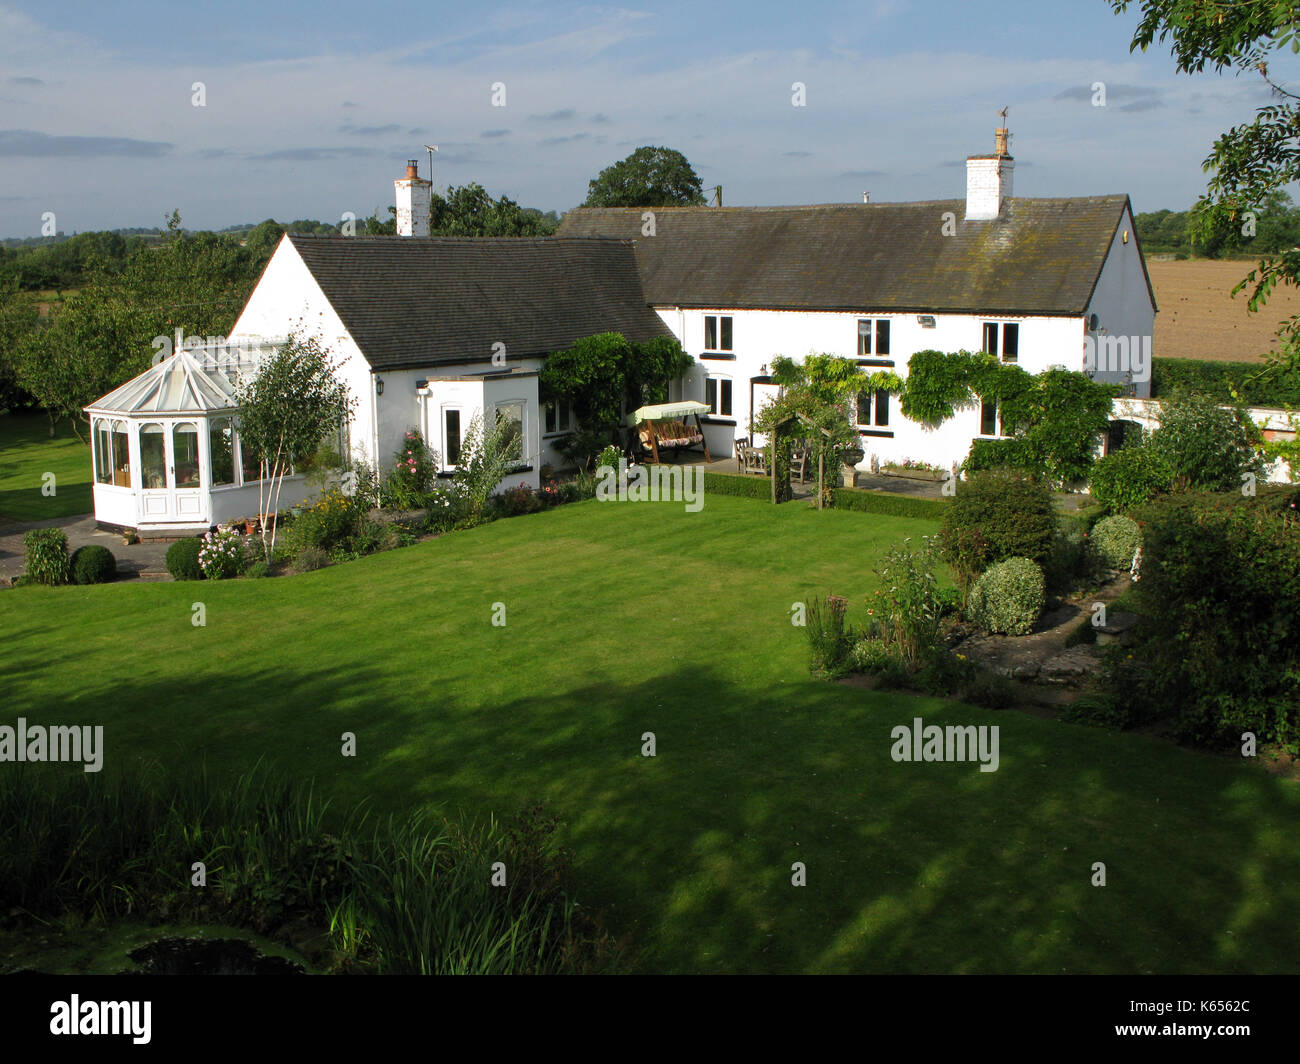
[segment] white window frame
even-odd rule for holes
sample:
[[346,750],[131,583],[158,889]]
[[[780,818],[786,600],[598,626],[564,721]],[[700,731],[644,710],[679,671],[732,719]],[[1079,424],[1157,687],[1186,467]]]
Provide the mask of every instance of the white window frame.
[[[708,402],[708,382],[714,382],[714,401],[709,404],[711,408],[709,416],[726,419],[734,419],[736,392],[734,380],[729,374],[706,374],[706,386],[705,401]],[[727,412],[721,411],[723,394],[722,381],[730,385],[730,402],[731,410]]]
[[[438,436],[441,446],[439,450],[439,455],[443,471],[453,471],[459,468],[459,459],[463,451],[465,426],[464,409],[462,405],[455,403],[447,403],[438,407]],[[448,445],[447,426],[447,413],[455,412],[458,416],[457,434],[458,438],[457,455],[457,463],[450,462],[450,449]]]
[[[734,353],[735,347],[735,326],[734,315],[706,314],[704,318],[704,340],[703,349],[705,353]],[[723,346],[722,320],[730,321],[731,341],[731,346]],[[714,321],[714,330],[717,346],[712,347],[708,346],[708,321]]]
[[[892,346],[893,338],[892,319],[887,317],[883,318],[860,316],[856,319],[858,329],[856,349],[856,357],[860,359],[893,359]],[[878,353],[880,327],[882,323],[889,327],[891,352]],[[863,350],[862,322],[866,322],[871,326],[869,350]]]
[[[571,404],[563,400],[543,405],[542,415],[543,437],[549,439],[572,432],[577,428],[576,418]],[[554,411],[555,429],[547,429],[547,424],[550,419],[549,414]],[[568,415],[562,418],[562,413]]]
[[529,417],[529,405],[526,399],[521,397],[500,400],[492,404],[492,417],[496,419],[503,407],[514,406],[519,406],[520,441],[519,446],[519,458],[513,460],[517,466],[525,466],[529,464],[529,457],[527,449]]
[[[1021,323],[1016,321],[992,320],[981,320],[981,348],[983,349],[985,332],[990,325],[995,329],[994,340],[994,350],[986,353],[993,353],[1000,363],[1010,365],[1019,365],[1020,329]],[[1005,338],[1007,326],[1014,326],[1017,331],[1016,355],[1008,360],[1005,353]]]

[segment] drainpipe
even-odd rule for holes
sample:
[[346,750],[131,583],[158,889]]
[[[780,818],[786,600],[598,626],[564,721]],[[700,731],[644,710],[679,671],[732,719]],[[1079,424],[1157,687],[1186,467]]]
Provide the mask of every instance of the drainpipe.
[[378,423],[379,417],[378,412],[379,396],[376,384],[378,377],[377,373],[372,370],[371,378],[372,394],[372,407],[371,411],[372,417],[373,466],[377,476],[379,473],[379,440]]

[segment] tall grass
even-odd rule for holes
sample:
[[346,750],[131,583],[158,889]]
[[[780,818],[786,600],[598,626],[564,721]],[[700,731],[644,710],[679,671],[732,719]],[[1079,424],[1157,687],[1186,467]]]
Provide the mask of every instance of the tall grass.
[[[529,809],[508,827],[437,820],[422,813],[379,821],[360,807],[333,816],[309,783],[291,784],[262,766],[228,784],[200,771],[170,778],[156,768],[129,778],[12,770],[0,778],[0,908],[44,923],[74,915],[104,921],[130,916],[137,919],[215,918],[268,933],[300,920],[327,930],[341,968],[365,972],[437,974],[566,972],[607,967],[614,953],[568,897],[566,858],[550,844],[556,821]],[[206,866],[206,886],[194,884],[196,861]],[[505,884],[493,886],[493,864],[503,863]]]

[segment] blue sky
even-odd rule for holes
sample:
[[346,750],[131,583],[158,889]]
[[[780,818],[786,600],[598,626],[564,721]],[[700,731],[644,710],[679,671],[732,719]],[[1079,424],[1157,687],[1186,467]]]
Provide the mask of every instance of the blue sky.
[[[964,156],[991,150],[997,108],[1009,105],[1017,196],[1129,193],[1138,211],[1188,206],[1205,186],[1200,166],[1219,132],[1250,117],[1267,95],[1257,77],[1177,75],[1166,48],[1129,55],[1134,15],[1115,16],[1106,0],[774,2],[580,6],[539,0],[507,4],[240,2],[196,5],[155,2],[37,4],[0,2],[0,236],[37,236],[47,210],[64,232],[156,224],[175,206],[189,227],[385,211],[408,156],[428,167],[423,143],[438,144],[435,179],[439,187],[475,181],[530,206],[563,210],[581,203],[591,176],[644,143],[685,152],[708,187],[721,182],[728,205],[839,202],[933,199],[964,196]],[[795,81],[806,84],[806,107],[791,106]],[[192,106],[193,83],[205,84],[206,106]],[[1091,103],[1095,82],[1106,84],[1106,107]],[[492,85],[505,84],[505,107],[492,106]],[[1284,77],[1300,68],[1290,59],[1272,68]]]

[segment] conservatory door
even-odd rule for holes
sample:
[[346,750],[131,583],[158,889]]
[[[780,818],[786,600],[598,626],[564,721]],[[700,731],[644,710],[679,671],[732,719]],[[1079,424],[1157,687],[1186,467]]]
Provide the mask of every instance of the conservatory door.
[[141,522],[196,522],[203,519],[205,506],[201,484],[198,425],[191,423],[180,423],[169,427],[158,424],[144,424],[140,431],[141,479]]

